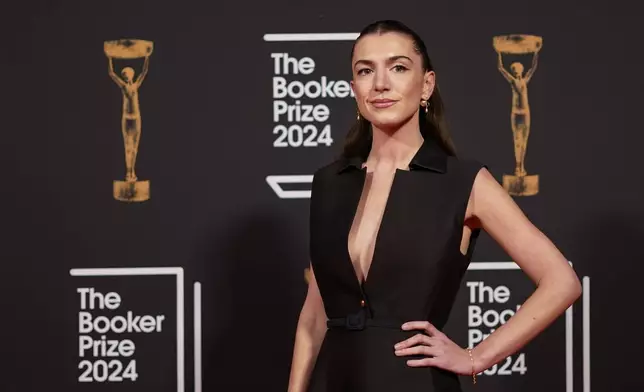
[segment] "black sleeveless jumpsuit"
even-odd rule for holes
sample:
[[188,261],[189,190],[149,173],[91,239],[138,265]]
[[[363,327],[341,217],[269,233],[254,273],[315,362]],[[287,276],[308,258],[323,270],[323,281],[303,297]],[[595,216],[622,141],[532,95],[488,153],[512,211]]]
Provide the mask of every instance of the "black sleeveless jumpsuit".
[[460,251],[465,212],[474,179],[484,165],[474,160],[462,160],[447,154],[427,137],[409,165],[409,170],[397,169],[376,239],[374,254],[366,281],[359,282],[348,252],[348,236],[364,185],[366,169],[360,168],[364,158],[341,158],[317,170],[314,175],[310,205],[310,258],[328,319],[328,328],[309,381],[308,392],[461,392],[458,375],[435,367],[410,367],[405,362],[421,356],[395,356],[393,345],[416,334],[421,330],[403,331],[400,326],[406,321],[427,320],[442,331],[469,263],[479,231],[473,231],[467,256]]

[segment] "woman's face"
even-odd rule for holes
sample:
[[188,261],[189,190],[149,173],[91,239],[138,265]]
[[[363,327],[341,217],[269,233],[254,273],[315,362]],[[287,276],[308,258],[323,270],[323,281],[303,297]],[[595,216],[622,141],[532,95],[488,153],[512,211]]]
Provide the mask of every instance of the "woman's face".
[[352,69],[353,79],[351,84],[358,106],[361,115],[377,127],[381,129],[390,129],[404,124],[418,111],[421,100],[428,100],[434,87],[435,76],[433,72],[424,72],[422,65],[422,58],[414,49],[412,40],[403,34],[389,32],[381,35],[373,34],[362,37],[356,44],[352,61]]

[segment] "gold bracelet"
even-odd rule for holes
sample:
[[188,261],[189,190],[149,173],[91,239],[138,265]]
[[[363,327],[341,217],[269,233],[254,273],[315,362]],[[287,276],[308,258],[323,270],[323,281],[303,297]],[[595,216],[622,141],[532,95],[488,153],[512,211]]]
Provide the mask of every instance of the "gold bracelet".
[[472,370],[473,384],[476,384],[476,376],[474,362],[472,351],[472,349],[470,348],[468,348],[466,349],[470,357],[472,364]]

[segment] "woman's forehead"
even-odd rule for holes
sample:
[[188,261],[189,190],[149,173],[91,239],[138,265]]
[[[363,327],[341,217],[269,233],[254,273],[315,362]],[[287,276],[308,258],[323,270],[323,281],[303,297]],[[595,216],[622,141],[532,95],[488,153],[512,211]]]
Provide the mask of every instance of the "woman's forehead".
[[414,48],[413,41],[405,35],[397,33],[386,33],[382,34],[371,34],[363,37],[355,44],[353,61],[362,60],[371,60],[375,61],[381,59],[386,59],[391,57],[403,55],[413,59],[419,57]]

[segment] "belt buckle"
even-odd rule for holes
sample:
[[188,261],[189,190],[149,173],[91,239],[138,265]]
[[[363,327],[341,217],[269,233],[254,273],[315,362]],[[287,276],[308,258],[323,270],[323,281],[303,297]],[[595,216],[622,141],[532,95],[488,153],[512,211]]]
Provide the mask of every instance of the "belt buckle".
[[345,325],[346,329],[351,330],[363,330],[366,325],[366,313],[364,309],[360,309],[357,313],[349,314],[345,319]]

